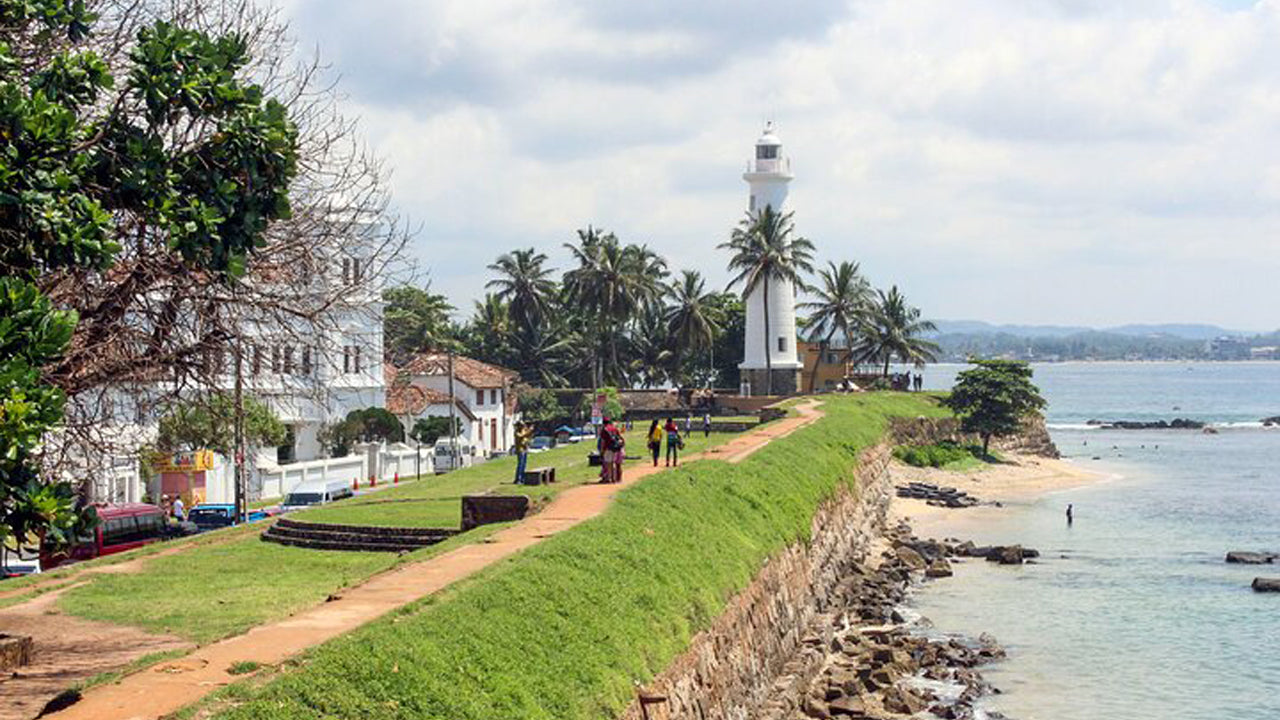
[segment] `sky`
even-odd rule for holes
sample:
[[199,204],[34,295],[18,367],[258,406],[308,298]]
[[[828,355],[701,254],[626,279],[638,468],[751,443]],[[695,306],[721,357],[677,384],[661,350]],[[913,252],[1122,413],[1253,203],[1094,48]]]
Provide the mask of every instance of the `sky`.
[[896,285],[929,317],[1011,323],[1107,325],[1140,322],[1208,322],[1249,331],[1280,328],[1280,0],[732,0],[365,0],[284,0],[299,46],[316,49],[338,77],[348,113],[359,118],[371,147],[388,161],[395,209],[419,229],[410,248],[424,279],[466,313],[483,293],[490,262],[512,248],[536,246],[563,270],[576,229],[594,225],[661,252],[674,269],[697,269],[717,288],[728,280],[723,242],[745,212],[748,193],[741,174],[766,120],[773,120],[795,173],[789,200],[798,231],[816,244],[818,262],[854,260],[877,287]]

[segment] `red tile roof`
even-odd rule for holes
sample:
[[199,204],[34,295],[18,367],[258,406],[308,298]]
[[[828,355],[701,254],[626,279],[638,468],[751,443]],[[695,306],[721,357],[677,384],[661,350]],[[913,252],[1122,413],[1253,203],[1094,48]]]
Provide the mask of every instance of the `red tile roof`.
[[[437,390],[411,385],[409,376],[406,372],[397,370],[389,363],[385,363],[387,369],[384,373],[386,380],[386,409],[393,414],[399,416],[414,416],[419,415],[432,405],[449,405],[448,394]],[[474,415],[460,399],[455,396],[455,403],[464,416],[473,419]]]
[[[454,355],[454,377],[473,388],[500,388],[508,386],[518,378],[518,373],[509,369],[487,363],[467,357]],[[422,353],[411,359],[402,370],[402,374],[413,376],[439,376],[448,374],[448,355],[444,353]]]

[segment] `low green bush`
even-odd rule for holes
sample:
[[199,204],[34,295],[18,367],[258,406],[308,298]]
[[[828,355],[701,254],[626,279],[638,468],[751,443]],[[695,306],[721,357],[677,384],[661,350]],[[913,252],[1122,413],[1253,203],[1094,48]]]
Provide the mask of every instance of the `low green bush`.
[[962,445],[951,441],[943,441],[929,445],[900,446],[892,452],[896,458],[911,466],[940,468],[950,465],[983,459],[982,447],[975,444]]

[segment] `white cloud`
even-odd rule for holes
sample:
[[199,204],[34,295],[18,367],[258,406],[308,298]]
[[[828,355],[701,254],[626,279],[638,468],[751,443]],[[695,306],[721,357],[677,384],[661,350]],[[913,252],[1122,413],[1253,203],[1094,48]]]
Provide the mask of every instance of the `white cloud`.
[[822,259],[858,259],[879,285],[900,284],[929,315],[1008,321],[1112,324],[1133,321],[1201,320],[1258,328],[1278,326],[1269,285],[1280,269],[1280,0],[1093,2],[1089,0],[871,0],[776,3],[399,2],[299,2],[289,8],[304,46],[314,43],[333,61],[374,146],[392,166],[397,207],[424,225],[415,250],[439,287],[465,307],[482,292],[485,264],[511,247],[537,245],[563,260],[559,246],[589,222],[651,244],[680,267],[696,267],[721,282],[724,258],[715,248],[744,210],[746,192],[739,175],[764,118],[776,118],[797,173],[791,194],[801,230],[818,244]]

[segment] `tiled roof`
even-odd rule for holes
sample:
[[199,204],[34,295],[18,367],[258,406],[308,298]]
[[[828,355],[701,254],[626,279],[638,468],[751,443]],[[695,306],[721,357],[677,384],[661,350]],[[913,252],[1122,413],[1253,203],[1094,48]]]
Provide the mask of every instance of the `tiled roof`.
[[[507,386],[517,378],[519,374],[514,371],[467,357],[454,355],[454,377],[473,388],[498,388]],[[422,353],[411,359],[401,371],[406,376],[439,376],[448,374],[448,355],[444,353]]]
[[[386,409],[393,414],[399,416],[414,416],[419,415],[432,405],[449,405],[449,397],[447,393],[410,384],[408,373],[396,370],[390,363],[386,363]],[[455,396],[455,403],[463,416],[474,419],[474,415],[460,399]]]

